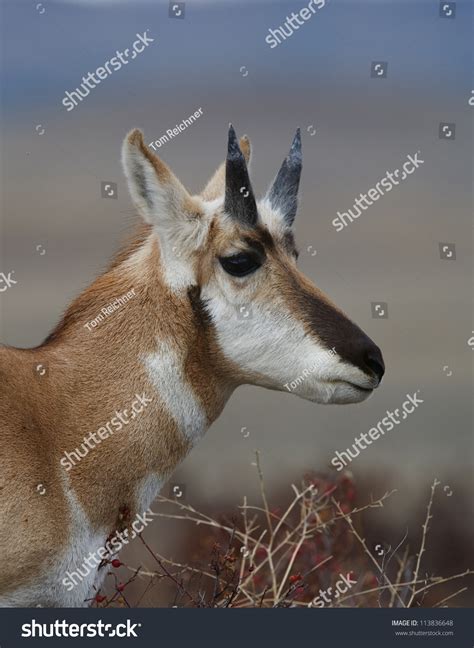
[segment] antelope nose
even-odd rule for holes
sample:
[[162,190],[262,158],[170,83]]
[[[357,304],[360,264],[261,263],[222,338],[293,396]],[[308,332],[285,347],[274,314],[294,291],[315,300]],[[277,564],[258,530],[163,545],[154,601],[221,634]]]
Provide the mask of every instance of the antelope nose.
[[373,344],[365,353],[365,363],[368,368],[378,377],[379,384],[385,372],[385,367],[382,355],[380,350],[377,346]]

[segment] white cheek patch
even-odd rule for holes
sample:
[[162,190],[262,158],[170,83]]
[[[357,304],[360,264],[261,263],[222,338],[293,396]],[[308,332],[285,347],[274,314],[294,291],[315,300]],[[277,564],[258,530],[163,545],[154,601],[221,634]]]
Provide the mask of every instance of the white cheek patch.
[[[247,311],[240,312],[237,304],[231,304],[218,287],[207,286],[202,295],[215,326],[218,342],[224,355],[245,371],[261,376],[256,383],[282,391],[290,391],[302,397],[319,402],[331,402],[336,392],[342,394],[342,382],[353,381],[364,384],[368,379],[357,367],[343,361],[337,354],[337,348],[333,353],[324,345],[308,335],[303,325],[287,308],[265,307],[260,303],[250,301],[242,307]],[[294,383],[292,388],[284,387],[290,383]]]
[[[339,356],[336,349],[331,350],[315,336],[309,335],[304,325],[283,301],[263,302],[258,300],[258,278],[250,276],[239,280],[226,278],[218,268],[214,281],[202,290],[201,295],[213,320],[222,353],[244,371],[254,375],[255,384],[283,391],[288,391],[310,400],[323,403],[334,402],[357,402],[368,397],[369,393],[354,387],[350,383],[371,389],[370,380],[359,368]],[[292,229],[287,226],[281,213],[271,207],[269,200],[265,199],[258,204],[260,221],[276,239],[281,239]]]
[[205,411],[188,382],[184,373],[184,358],[170,344],[159,342],[157,351],[145,357],[144,362],[151,380],[159,397],[176,423],[178,428],[186,439],[194,443],[202,437],[209,425]]
[[[265,375],[276,381],[287,381],[300,367],[300,358],[306,357],[310,347],[312,357],[320,355],[322,362],[327,362],[323,348],[311,341],[305,340],[306,334],[301,324],[291,318],[290,314],[282,311],[263,309],[260,304],[242,299],[241,306],[237,303],[233,305],[216,294],[212,295],[210,290],[206,289],[202,294],[216,328],[219,343],[225,355],[245,370]],[[305,356],[296,351],[305,345]]]

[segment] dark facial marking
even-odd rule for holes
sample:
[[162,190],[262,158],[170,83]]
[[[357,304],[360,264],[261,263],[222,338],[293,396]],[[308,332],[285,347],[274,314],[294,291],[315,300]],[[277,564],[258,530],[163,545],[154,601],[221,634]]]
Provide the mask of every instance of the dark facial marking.
[[[263,261],[266,252],[272,252],[277,248],[274,240],[267,228],[261,226],[257,226],[251,235],[244,236],[243,239],[247,245],[261,255]],[[299,254],[295,242],[293,234],[291,231],[286,231],[282,241],[284,249],[289,256],[293,256],[297,258]]]
[[266,227],[259,225],[249,234],[244,236],[243,239],[246,243],[248,245],[253,248],[262,253],[269,252],[275,250],[275,242],[272,236]]
[[355,324],[321,295],[321,296],[302,285],[292,273],[287,274],[290,285],[290,299],[296,307],[298,313],[302,316],[309,333],[313,334],[323,342],[328,349],[335,348],[336,353],[343,359],[358,367],[366,373],[371,373],[367,365],[367,355],[372,350],[376,353],[380,354],[379,350],[370,338]]
[[252,254],[254,254],[261,264],[266,259],[265,248],[264,246],[258,239],[247,236],[244,236],[243,239],[246,244],[250,250]]
[[200,330],[208,329],[212,323],[211,317],[205,307],[205,302],[201,298],[201,290],[200,286],[191,286],[187,292],[197,327]]

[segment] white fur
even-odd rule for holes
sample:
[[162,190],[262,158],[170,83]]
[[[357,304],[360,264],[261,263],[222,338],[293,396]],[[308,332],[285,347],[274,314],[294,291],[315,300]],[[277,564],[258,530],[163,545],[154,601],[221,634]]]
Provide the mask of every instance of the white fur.
[[204,244],[207,236],[211,211],[216,201],[205,203],[199,196],[192,197],[192,204],[196,210],[189,214],[184,207],[190,199],[189,195],[176,177],[169,170],[169,178],[164,181],[160,180],[154,167],[138,146],[129,142],[127,137],[122,148],[122,162],[132,199],[145,220],[154,226],[160,246],[164,280],[172,291],[179,291],[185,289],[195,283],[195,275],[192,262],[192,254]]
[[168,287],[174,292],[178,292],[186,289],[195,283],[195,274],[184,249],[179,247],[179,243],[171,241],[165,239],[164,235],[161,235],[160,240],[163,274],[163,278]]
[[[283,302],[265,304],[258,300],[258,279],[251,276],[240,279],[230,277],[216,264],[217,278],[202,288],[201,295],[206,302],[217,331],[218,341],[224,355],[251,376],[254,383],[284,391],[286,385],[304,375],[292,391],[301,397],[323,403],[357,402],[370,396],[371,381],[360,369],[347,362],[343,362],[337,354],[331,356],[323,343],[307,335],[303,325],[290,311]],[[231,229],[234,225],[230,216],[222,213],[222,198],[207,203],[198,197],[193,199],[201,212],[201,217],[192,219],[179,209],[185,191],[179,181],[160,182],[154,168],[138,147],[130,145],[126,139],[123,150],[123,162],[132,197],[148,221],[154,223],[159,237],[163,262],[162,267],[166,283],[172,290],[181,291],[196,283],[191,254],[204,243],[213,214],[220,214],[221,226]],[[174,350],[161,344],[160,349],[146,360],[147,367],[159,393],[183,434],[193,442],[202,436],[206,423],[203,410],[185,379],[182,360]],[[281,238],[288,229],[282,213],[273,209],[266,196],[258,205],[260,219],[276,238]],[[239,304],[252,310],[252,316],[245,320],[238,317]],[[225,254],[232,254],[239,250],[235,242]],[[140,169],[141,182],[137,182],[136,168]]]
[[283,235],[289,229],[284,220],[284,214],[272,208],[269,200],[266,197],[258,202],[258,209],[260,218],[270,231],[278,237]]
[[0,598],[0,607],[84,607],[90,604],[83,601],[93,597],[95,592],[93,585],[98,589],[106,574],[106,568],[98,572],[96,567],[91,567],[90,572],[69,591],[63,583],[67,573],[76,570],[78,565],[84,571],[82,564],[92,551],[93,554],[104,545],[107,537],[107,530],[94,531],[86,514],[75,494],[70,487],[66,475],[63,480],[65,487],[65,495],[69,505],[70,518],[68,532],[68,536],[71,540],[59,556],[47,559],[43,567],[41,575],[31,584],[20,588]]
[[143,265],[151,255],[154,242],[154,236],[151,234],[142,245],[125,260],[122,265],[124,271],[133,274],[134,278],[136,277],[137,283],[143,281]]
[[347,383],[354,383],[365,388],[371,388],[370,379],[354,365],[343,361],[337,354],[331,355],[323,344],[308,336],[302,324],[282,304],[277,308],[254,301],[248,301],[250,315],[246,320],[238,317],[239,303],[232,304],[222,293],[222,286],[212,288],[208,286],[203,291],[202,296],[216,328],[219,346],[225,356],[246,371],[256,375],[255,384],[286,392],[285,386],[304,374],[306,378],[290,391],[304,398],[321,403],[334,403],[357,402],[366,398],[370,393],[361,391]]
[[[224,355],[247,373],[252,374],[253,383],[276,390],[289,391],[303,398],[322,403],[343,403],[358,402],[367,398],[371,393],[356,388],[354,384],[366,389],[373,387],[370,380],[358,367],[342,360],[338,354],[329,354],[325,345],[308,335],[303,325],[287,307],[283,300],[265,303],[258,299],[259,278],[254,274],[241,278],[231,277],[216,264],[216,279],[202,289],[201,295],[215,326],[219,345]],[[259,217],[274,236],[281,237],[287,228],[283,221],[283,216],[271,209],[267,200],[259,202]],[[304,375],[295,387],[289,390],[284,386]],[[240,306],[249,310],[249,318],[239,316]],[[224,255],[230,255],[239,250],[232,244]],[[223,219],[224,224],[231,228],[232,224],[228,217]]]
[[158,395],[173,418],[182,434],[193,443],[202,437],[208,426],[208,420],[204,409],[186,379],[184,371],[184,357],[168,343],[158,342],[158,349],[144,359],[150,378],[157,391]]
[[[284,385],[296,381],[296,386],[292,391],[303,398],[323,403],[358,402],[368,397],[372,382],[361,370],[340,358],[338,354],[330,355],[323,343],[308,335],[303,325],[278,296],[269,304],[258,300],[258,278],[252,276],[240,279],[230,278],[216,261],[216,278],[202,288],[202,296],[215,326],[218,343],[224,355],[249,375],[249,382],[282,391],[287,389]],[[198,213],[185,213],[183,206],[190,198],[178,180],[172,177],[164,183],[159,180],[155,170],[141,150],[126,139],[122,156],[123,164],[132,198],[143,216],[156,230],[142,247],[124,263],[124,268],[139,274],[145,260],[150,255],[155,233],[159,234],[164,279],[171,290],[182,291],[196,282],[193,266],[193,253],[203,247],[213,215],[221,212],[223,198],[207,203],[195,197],[192,203]],[[19,606],[59,607],[84,606],[104,579],[106,568],[98,572],[94,565],[71,591],[63,582],[67,573],[84,567],[84,560],[104,546],[108,534],[107,529],[94,529],[64,473],[64,492],[69,506],[68,543],[60,555],[49,554],[44,561],[40,576],[32,583],[0,598],[0,607]],[[186,349],[180,349],[168,343],[158,341],[156,351],[146,356],[143,360],[158,397],[185,438],[194,444],[203,436],[209,424],[204,407],[188,382],[184,369]],[[146,511],[162,486],[162,478],[153,473],[145,477],[136,490],[138,510]],[[260,217],[272,233],[282,236],[286,229],[282,215],[273,210],[265,198],[259,205]],[[250,317],[244,318],[239,316],[239,305],[250,309]],[[222,214],[222,224],[226,227],[233,227],[230,217]]]
[[149,473],[139,485],[137,489],[137,510],[141,512],[145,511],[149,508],[161,489],[164,480],[156,473]]
[[[157,218],[167,219],[174,214],[176,204],[180,200],[169,183],[164,184],[159,182],[155,169],[138,146],[129,142],[126,137],[122,149],[122,165],[128,181],[128,187],[133,201],[146,221],[150,223],[156,223]],[[143,179],[143,183],[139,182],[137,176]]]
[[206,240],[213,210],[213,206],[203,201],[198,197],[194,197],[194,201],[200,206],[201,216],[186,220],[175,220],[171,226],[165,230],[160,225],[155,228],[158,236],[161,251],[163,274],[164,279],[169,288],[175,292],[188,288],[196,283],[196,276],[192,261],[192,254],[203,246]]

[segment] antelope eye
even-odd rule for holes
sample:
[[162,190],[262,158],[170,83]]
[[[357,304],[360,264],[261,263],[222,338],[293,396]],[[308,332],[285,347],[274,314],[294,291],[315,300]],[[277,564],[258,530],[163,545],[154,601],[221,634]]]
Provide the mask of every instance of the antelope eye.
[[229,274],[233,276],[242,277],[247,275],[255,271],[261,266],[261,262],[254,256],[244,253],[240,253],[229,257],[220,257],[219,261],[224,270]]

